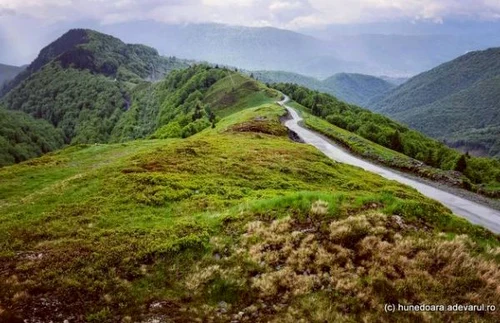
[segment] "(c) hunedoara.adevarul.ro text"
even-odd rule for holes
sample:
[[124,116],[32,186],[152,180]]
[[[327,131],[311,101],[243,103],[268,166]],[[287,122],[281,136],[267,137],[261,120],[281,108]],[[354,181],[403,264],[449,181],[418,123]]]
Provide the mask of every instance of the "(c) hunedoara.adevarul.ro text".
[[383,309],[387,312],[495,312],[497,308],[496,305],[490,304],[456,304],[452,305],[432,304],[413,304],[409,305],[403,304],[385,304]]

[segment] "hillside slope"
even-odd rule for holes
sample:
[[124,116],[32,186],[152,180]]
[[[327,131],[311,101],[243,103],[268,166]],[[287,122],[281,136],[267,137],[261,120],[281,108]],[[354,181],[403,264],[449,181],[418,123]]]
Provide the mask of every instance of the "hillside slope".
[[15,78],[18,74],[22,72],[24,68],[23,67],[13,66],[2,64],[0,64],[0,88],[5,83]]
[[345,102],[363,106],[376,96],[382,96],[390,90],[396,87],[394,84],[377,77],[362,74],[342,73],[336,74],[322,81],[312,77],[308,77],[303,75],[289,72],[279,71],[253,71],[252,74],[259,80],[266,83],[294,83],[311,89],[330,94]]
[[[267,104],[246,109],[222,119],[215,127],[186,139],[147,140],[111,145],[79,145],[26,163],[0,169],[0,244],[0,320],[101,322],[204,321],[255,321],[259,322],[414,320],[450,321],[460,317],[452,312],[387,313],[384,309],[385,302],[414,302],[458,304],[497,304],[499,300],[498,237],[451,215],[448,210],[408,188],[357,168],[333,162],[311,146],[291,142],[278,118],[286,113],[282,107]],[[465,320],[497,320],[498,312],[479,312],[458,313]]]
[[492,132],[491,136],[484,135],[479,137],[474,135],[483,129],[490,128],[497,128],[500,124],[499,84],[500,70],[500,48],[494,48],[484,51],[472,52],[415,77],[389,93],[384,97],[374,101],[369,104],[372,110],[388,115],[406,123],[412,127],[434,137],[445,141],[452,146],[459,146],[466,150],[470,150],[492,156],[499,156],[500,139]]

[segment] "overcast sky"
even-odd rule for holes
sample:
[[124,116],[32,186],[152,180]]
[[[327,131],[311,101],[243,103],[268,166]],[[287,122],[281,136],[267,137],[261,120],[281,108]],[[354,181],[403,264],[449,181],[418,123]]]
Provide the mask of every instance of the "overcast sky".
[[46,23],[53,23],[59,21],[81,19],[95,19],[104,24],[143,19],[152,19],[158,21],[171,23],[216,22],[252,26],[272,26],[292,29],[329,24],[346,23],[375,22],[400,19],[442,21],[448,18],[464,17],[470,19],[500,19],[500,0],[494,0],[296,0],[0,0],[0,20],[6,20],[8,16],[21,23],[23,17],[35,17]]
[[29,62],[42,46],[69,27],[85,27],[97,25],[106,25],[139,20],[147,20],[168,23],[191,23],[214,22],[236,25],[253,26],[270,26],[294,30],[319,29],[332,24],[350,24],[399,21],[414,22],[433,22],[438,24],[455,19],[461,19],[475,21],[500,21],[500,0],[0,0],[0,62],[18,64]]

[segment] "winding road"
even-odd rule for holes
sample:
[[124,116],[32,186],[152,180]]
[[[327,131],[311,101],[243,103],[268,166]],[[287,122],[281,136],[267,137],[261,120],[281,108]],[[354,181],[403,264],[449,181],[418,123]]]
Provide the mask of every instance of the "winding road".
[[402,175],[391,170],[369,162],[359,158],[347,152],[343,149],[315,132],[305,128],[299,123],[303,120],[294,109],[286,104],[290,99],[285,96],[285,99],[278,103],[287,109],[292,119],[285,122],[285,126],[296,133],[305,143],[313,145],[327,156],[336,161],[359,167],[388,179],[402,183],[414,188],[424,195],[438,201],[450,209],[453,213],[466,219],[475,224],[480,225],[490,230],[495,233],[500,233],[500,211],[487,207],[418,181]]

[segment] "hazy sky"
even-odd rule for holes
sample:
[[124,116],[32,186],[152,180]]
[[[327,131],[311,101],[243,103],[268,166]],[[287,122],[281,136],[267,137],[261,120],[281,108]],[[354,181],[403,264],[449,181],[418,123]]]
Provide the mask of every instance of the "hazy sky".
[[97,20],[104,24],[134,20],[147,19],[171,23],[216,22],[252,26],[273,26],[293,29],[328,24],[345,23],[375,22],[399,19],[442,21],[448,18],[487,19],[500,19],[500,0],[494,0],[296,0],[0,0],[0,20],[6,20],[8,16],[11,23],[20,22],[27,17],[35,17],[44,23],[80,19],[88,19]]
[[327,25],[377,23],[389,23],[395,21],[410,23],[424,22],[438,25],[453,20],[482,21],[500,21],[500,0],[269,0],[0,0],[0,62],[19,65],[30,62],[42,47],[70,28],[79,27],[98,28],[105,25],[143,20],[168,23],[194,23],[213,22],[249,26],[270,26],[294,30],[318,30]]

